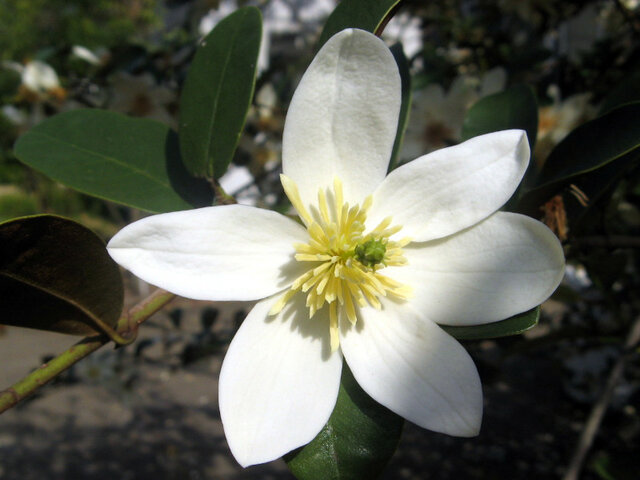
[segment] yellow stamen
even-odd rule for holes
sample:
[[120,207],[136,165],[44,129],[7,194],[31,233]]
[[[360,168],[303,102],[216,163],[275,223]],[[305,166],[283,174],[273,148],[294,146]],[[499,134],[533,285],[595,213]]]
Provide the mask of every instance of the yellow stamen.
[[284,175],[280,176],[286,194],[299,214],[309,233],[308,243],[293,245],[296,251],[295,259],[300,262],[311,262],[308,270],[294,281],[289,290],[282,295],[270,310],[269,315],[277,315],[297,292],[305,295],[310,319],[328,303],[330,341],[332,352],[339,347],[339,322],[347,320],[354,326],[357,322],[359,308],[371,307],[381,309],[380,297],[391,295],[402,301],[410,297],[411,289],[381,273],[388,266],[400,266],[408,263],[401,250],[411,242],[410,238],[395,240],[390,238],[403,228],[398,225],[392,225],[392,217],[385,218],[372,230],[365,232],[366,216],[373,203],[372,197],[368,196],[360,206],[345,203],[341,180],[334,178],[333,190],[319,189],[317,197],[317,210],[313,206],[311,214],[304,204],[295,183]]

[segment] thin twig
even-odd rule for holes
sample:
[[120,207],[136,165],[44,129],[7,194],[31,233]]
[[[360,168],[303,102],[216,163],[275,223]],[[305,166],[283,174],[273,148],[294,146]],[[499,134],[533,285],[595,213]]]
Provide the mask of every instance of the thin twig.
[[624,350],[616,362],[609,375],[604,391],[598,400],[594,405],[586,422],[579,440],[570,463],[562,480],[576,480],[578,479],[588,452],[589,452],[607,409],[613,394],[615,388],[622,376],[626,362],[633,352],[635,348],[640,341],[640,317],[638,317],[632,325],[625,341]]
[[[64,352],[40,367],[7,389],[0,392],[0,414],[14,406],[77,362],[111,341],[105,334],[96,336],[87,337],[74,345]],[[129,338],[136,336],[138,326],[172,300],[176,295],[162,290],[157,290],[148,297],[123,314],[119,320],[116,329],[121,336]]]

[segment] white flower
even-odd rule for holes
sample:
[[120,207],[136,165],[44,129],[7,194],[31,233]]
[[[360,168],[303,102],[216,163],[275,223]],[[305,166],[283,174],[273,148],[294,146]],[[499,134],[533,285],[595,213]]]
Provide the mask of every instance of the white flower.
[[52,98],[61,101],[66,97],[66,91],[61,87],[58,75],[54,69],[47,63],[37,60],[33,60],[23,65],[12,61],[3,62],[2,66],[15,71],[21,75],[21,96],[32,102],[38,102]]
[[50,91],[60,88],[60,84],[59,79],[54,69],[46,63],[36,60],[34,60],[26,64],[22,73],[22,82],[24,86],[37,93],[41,94],[45,94]]
[[497,67],[485,73],[481,78],[465,75],[461,75],[455,78],[447,93],[440,84],[430,84],[426,88],[415,91],[413,95],[411,112],[400,156],[402,160],[414,158],[418,155],[422,155],[459,141],[461,137],[463,122],[468,108],[480,98],[503,90],[506,82],[506,73],[504,69]]
[[554,147],[558,144],[576,127],[595,116],[595,109],[591,103],[591,93],[576,94],[562,100],[559,88],[555,84],[548,88],[548,94],[553,100],[552,104],[539,109],[538,131],[535,149],[535,157],[539,168],[541,168]]
[[71,52],[71,56],[95,66],[99,66],[105,64],[109,57],[109,53],[106,49],[102,48],[97,49],[93,51],[81,45],[73,45]]
[[175,116],[170,113],[171,104],[177,100],[176,95],[172,90],[164,86],[158,85],[152,75],[147,73],[137,76],[124,72],[119,72],[111,78],[112,88],[109,109],[139,117],[154,119],[173,127],[177,126]]
[[275,212],[240,205],[222,206],[152,216],[127,226],[107,246],[114,259],[141,278],[185,297],[212,300],[260,300],[248,315],[228,348],[219,379],[219,405],[227,440],[236,459],[243,466],[270,461],[312,440],[329,418],[337,399],[343,355],[360,386],[379,403],[424,428],[459,436],[477,435],[482,417],[482,393],[478,373],[468,353],[437,325],[475,325],[493,322],[535,307],[552,293],[562,277],[564,262],[561,245],[545,226],[529,217],[496,211],[511,197],[523,175],[529,160],[528,142],[523,131],[505,131],[477,137],[463,144],[426,155],[386,175],[400,108],[400,80],[395,61],[383,42],[365,31],[346,30],[331,38],[319,52],[301,81],[289,107],[283,138],[283,187],[299,214],[303,225]]

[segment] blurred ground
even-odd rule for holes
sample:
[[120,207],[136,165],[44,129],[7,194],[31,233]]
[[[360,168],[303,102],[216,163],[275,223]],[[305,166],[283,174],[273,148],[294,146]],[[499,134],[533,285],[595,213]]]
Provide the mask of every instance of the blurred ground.
[[[0,416],[0,480],[124,479],[293,479],[282,460],[244,470],[233,459],[225,442],[217,406],[217,378],[225,347],[198,355],[192,349],[201,334],[201,304],[172,305],[185,307],[178,330],[167,313],[159,313],[143,327],[138,343],[118,352],[105,348],[77,365],[71,373],[20,406]],[[591,403],[579,403],[566,394],[566,372],[558,360],[563,344],[519,338],[468,344],[482,376],[486,410],[481,435],[472,439],[459,439],[429,432],[407,424],[398,451],[383,475],[383,480],[402,479],[558,479],[567,465]],[[71,337],[9,327],[0,338],[0,387],[7,387],[39,364],[44,355],[59,353],[75,341]],[[637,450],[640,426],[622,409],[611,410],[590,457],[596,459],[601,445],[632,457]],[[248,307],[244,304],[223,304],[210,332],[221,340],[232,332],[237,310]],[[588,468],[581,478],[588,480],[601,478]]]

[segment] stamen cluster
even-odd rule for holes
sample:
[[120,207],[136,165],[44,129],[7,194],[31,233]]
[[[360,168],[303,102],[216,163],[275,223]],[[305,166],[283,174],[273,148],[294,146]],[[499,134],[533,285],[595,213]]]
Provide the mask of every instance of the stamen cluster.
[[290,288],[271,309],[270,315],[278,314],[296,292],[307,293],[306,303],[311,318],[327,303],[329,308],[331,347],[333,351],[339,347],[338,324],[344,316],[354,325],[357,321],[357,308],[370,305],[377,309],[382,308],[378,297],[390,294],[400,299],[407,299],[411,289],[380,273],[384,267],[403,265],[407,263],[402,250],[412,239],[394,240],[390,238],[401,230],[401,226],[391,226],[392,218],[387,217],[369,232],[365,233],[366,214],[372,203],[372,197],[368,196],[361,206],[344,203],[342,184],[338,178],[334,179],[333,192],[320,189],[318,193],[318,208],[309,212],[301,200],[297,187],[291,179],[282,174],[281,179],[286,193],[307,229],[310,237],[308,243],[294,245],[296,251],[295,260],[310,263],[309,269],[295,280]]

